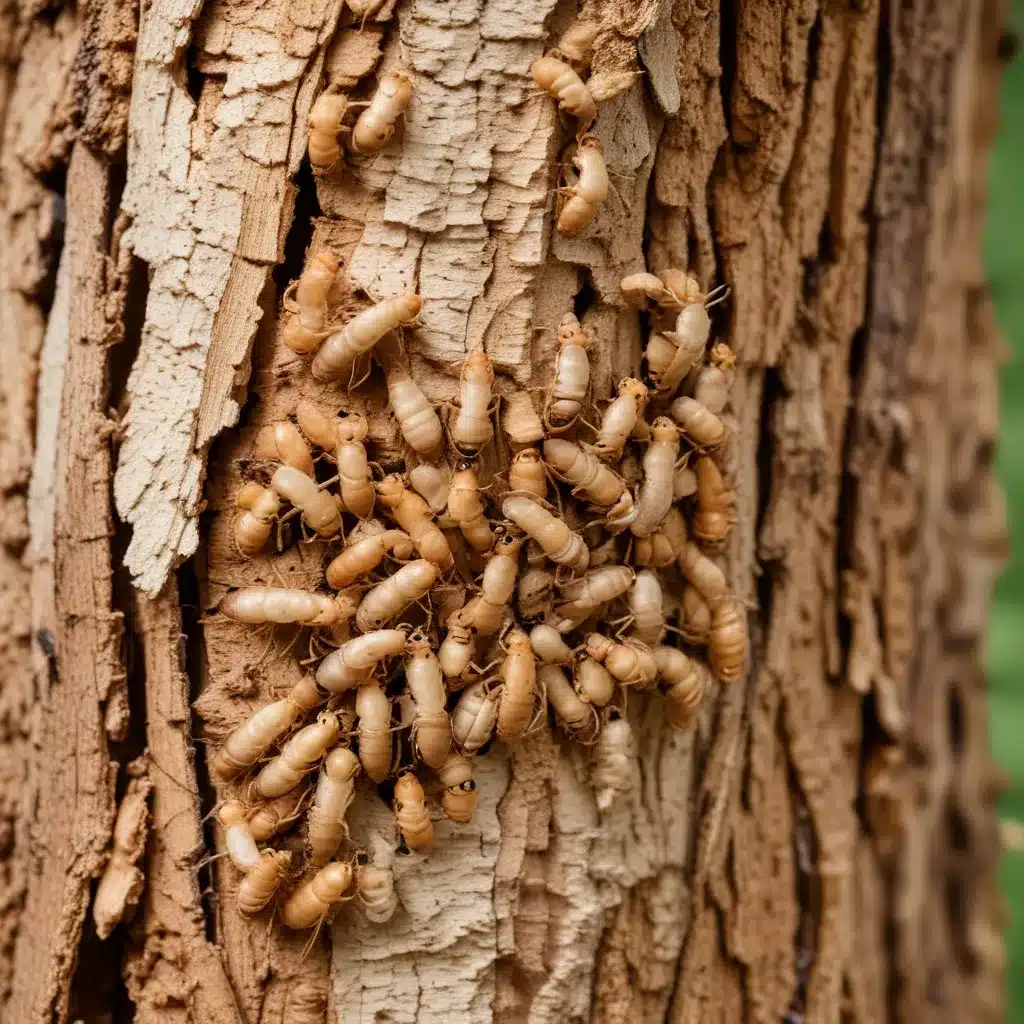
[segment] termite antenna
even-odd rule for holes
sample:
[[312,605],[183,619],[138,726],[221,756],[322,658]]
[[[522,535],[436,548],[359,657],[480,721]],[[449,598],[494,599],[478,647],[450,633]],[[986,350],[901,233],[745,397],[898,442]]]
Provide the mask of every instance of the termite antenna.
[[727,284],[722,284],[713,289],[706,295],[704,304],[705,310],[725,301],[729,296],[731,292],[731,287]]

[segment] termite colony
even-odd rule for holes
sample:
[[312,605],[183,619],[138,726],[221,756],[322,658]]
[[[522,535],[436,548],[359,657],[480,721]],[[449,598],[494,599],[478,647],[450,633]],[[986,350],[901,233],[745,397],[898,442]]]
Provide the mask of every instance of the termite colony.
[[[722,342],[707,350],[715,292],[705,296],[694,279],[678,269],[623,279],[622,299],[651,317],[645,381],[626,377],[608,400],[591,395],[587,331],[572,312],[560,320],[554,370],[539,413],[531,393],[496,379],[489,356],[476,350],[460,365],[457,397],[438,411],[411,374],[401,341],[423,305],[412,292],[378,301],[338,324],[335,296],[346,293],[339,258],[326,247],[315,253],[287,294],[283,344],[306,357],[315,382],[344,391],[343,410],[302,399],[290,417],[260,430],[252,453],[266,474],[245,484],[236,497],[235,546],[246,560],[282,541],[281,525],[296,516],[303,531],[329,544],[322,591],[251,585],[229,592],[219,604],[220,615],[253,626],[280,624],[309,629],[312,670],[283,697],[262,707],[229,734],[212,759],[213,772],[230,791],[217,810],[231,860],[242,873],[237,899],[242,913],[255,914],[277,898],[280,922],[291,929],[317,927],[344,901],[356,899],[370,921],[387,921],[397,905],[391,869],[351,853],[346,817],[361,773],[392,795],[396,840],[412,851],[428,851],[436,838],[424,782],[451,822],[469,823],[477,806],[473,760],[497,738],[512,745],[548,722],[548,707],[564,733],[590,750],[597,805],[604,812],[628,796],[638,771],[636,743],[625,708],[634,692],[660,695],[668,725],[681,730],[693,724],[714,676],[727,683],[739,678],[747,655],[746,616],[715,559],[734,523],[733,498],[714,459],[728,433],[721,417],[735,372],[732,351]],[[406,455],[380,468],[367,453],[368,421],[351,400],[378,363]],[[279,850],[267,843],[302,825],[303,843]],[[336,474],[318,483],[315,462],[333,462]],[[310,152],[323,125],[311,115]]]

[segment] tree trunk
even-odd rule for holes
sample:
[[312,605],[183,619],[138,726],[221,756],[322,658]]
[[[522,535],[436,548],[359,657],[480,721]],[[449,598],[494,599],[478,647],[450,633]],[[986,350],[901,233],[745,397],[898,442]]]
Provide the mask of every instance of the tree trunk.
[[[574,18],[573,4],[544,0],[388,0],[362,23],[341,2],[105,1],[51,7],[0,0],[2,416],[0,591],[0,1017],[12,1021],[374,1022],[487,1022],[984,1021],[1001,1019],[1003,962],[994,803],[1000,783],[988,752],[982,645],[989,593],[1006,545],[1001,495],[992,473],[1000,344],[979,256],[987,151],[994,132],[1003,0],[722,0],[587,0],[599,32],[592,75],[629,85],[600,104],[597,124],[613,186],[593,225],[571,240],[551,228],[561,161],[573,133],[527,71]],[[479,812],[469,826],[441,824],[432,854],[395,858],[400,911],[379,926],[346,909],[314,941],[235,910],[238,876],[225,860],[203,863],[223,839],[204,819],[226,791],[210,784],[206,755],[252,709],[300,677],[305,656],[212,613],[227,588],[254,583],[318,586],[324,545],[294,545],[272,558],[240,559],[232,541],[235,501],[257,431],[322,392],[278,339],[283,289],[324,244],[342,254],[349,277],[375,296],[416,289],[426,304],[407,341],[415,377],[435,403],[451,401],[465,354],[484,348],[505,394],[551,380],[556,324],[573,308],[592,334],[592,396],[640,369],[641,324],[618,290],[626,273],[677,266],[732,289],[719,322],[739,358],[724,459],[739,514],[724,557],[731,585],[749,608],[752,653],[740,682],[715,687],[691,733],[668,732],[654,698],[631,701],[644,781],[634,801],[600,815],[585,773],[586,752],[549,727],[478,757]],[[305,157],[307,113],[323,81],[361,101],[382,72],[401,66],[414,78],[414,99],[397,138],[378,154],[314,180]],[[378,377],[362,388],[375,459],[391,472],[404,453]],[[389,849],[390,811],[365,785],[350,816],[354,843]],[[124,885],[109,914],[93,902],[114,845]]]

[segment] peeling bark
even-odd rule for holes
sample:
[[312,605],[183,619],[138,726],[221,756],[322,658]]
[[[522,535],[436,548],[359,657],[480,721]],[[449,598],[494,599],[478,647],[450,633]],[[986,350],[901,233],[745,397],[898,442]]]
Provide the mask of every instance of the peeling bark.
[[[988,753],[981,648],[989,595],[1006,547],[1002,498],[992,472],[1000,343],[978,256],[1004,0],[806,1],[587,0],[583,12],[599,26],[593,76],[629,84],[600,104],[597,122],[614,189],[592,225],[574,240],[554,234],[551,216],[570,130],[527,71],[577,14],[561,0],[397,0],[361,20],[340,2],[91,2],[52,10],[0,0],[0,320],[5,359],[0,392],[0,998],[4,1020],[65,1022],[95,1006],[116,1019],[235,1022],[585,1022],[999,1020],[1003,966],[994,802],[999,784]],[[642,773],[637,799],[602,816],[586,777],[586,752],[549,729],[478,759],[479,812],[468,827],[439,823],[435,851],[393,858],[400,909],[386,926],[345,911],[313,942],[236,910],[237,874],[225,859],[199,864],[223,839],[202,821],[224,792],[206,781],[205,755],[251,710],[301,678],[297,657],[212,611],[227,588],[257,583],[315,587],[322,581],[322,541],[243,561],[232,544],[233,505],[259,429],[323,394],[279,340],[282,290],[322,244],[337,250],[354,285],[377,297],[415,288],[426,304],[407,341],[414,376],[435,403],[451,400],[466,353],[486,350],[505,393],[550,380],[558,319],[573,307],[598,339],[591,356],[595,397],[641,367],[642,323],[619,299],[623,274],[678,265],[732,289],[719,325],[740,358],[723,464],[737,495],[738,521],[725,554],[731,585],[752,611],[752,658],[742,682],[715,690],[690,735],[668,734],[653,703],[635,701]],[[380,74],[401,67],[414,79],[414,103],[389,145],[314,180],[305,161],[307,111],[323,82],[361,102]],[[115,842],[149,797],[151,815],[138,904],[101,945],[88,908]],[[393,821],[375,787],[361,780],[350,818],[354,843],[390,857]],[[365,397],[375,459],[392,470],[404,450],[377,376]]]

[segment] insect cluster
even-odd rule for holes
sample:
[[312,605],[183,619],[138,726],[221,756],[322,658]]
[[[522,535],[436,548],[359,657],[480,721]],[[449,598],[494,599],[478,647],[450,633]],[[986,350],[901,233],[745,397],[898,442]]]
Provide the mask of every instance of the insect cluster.
[[[735,361],[724,342],[706,351],[711,324],[706,307],[717,300],[682,271],[634,275],[621,282],[624,302],[648,312],[653,330],[646,347],[647,381],[624,378],[613,397],[592,403],[587,331],[571,312],[560,322],[554,370],[539,413],[530,392],[499,383],[486,353],[472,352],[460,367],[457,396],[439,411],[411,375],[399,338],[421,310],[421,297],[410,293],[355,307],[337,254],[321,248],[286,293],[283,344],[306,357],[314,381],[345,392],[345,410],[300,400],[289,417],[260,430],[252,452],[261,471],[236,494],[235,547],[246,560],[283,541],[282,525],[296,516],[303,534],[327,544],[322,591],[255,585],[231,591],[220,601],[219,614],[242,624],[308,628],[311,670],[286,694],[257,710],[222,741],[211,765],[228,794],[216,810],[231,861],[243,874],[236,899],[241,912],[254,915],[275,900],[286,928],[317,928],[341,902],[356,900],[370,921],[387,921],[397,904],[390,864],[371,863],[351,849],[346,818],[362,774],[392,803],[396,839],[412,851],[428,851],[436,839],[427,793],[439,793],[442,812],[454,823],[469,823],[478,804],[472,764],[495,739],[513,744],[548,721],[549,707],[563,732],[590,749],[598,806],[606,811],[631,791],[640,768],[625,704],[633,692],[660,694],[667,723],[680,730],[692,724],[710,684],[709,671],[725,683],[738,679],[747,654],[746,618],[714,557],[734,525],[733,499],[714,458],[728,433],[722,419]],[[406,457],[380,467],[368,454],[369,422],[352,397],[379,364]],[[582,121],[593,116],[583,81],[575,76],[549,86]],[[392,126],[374,99],[351,131],[354,145],[362,118]],[[278,849],[271,841],[301,827],[302,843]],[[311,116],[310,151],[320,124]]]

